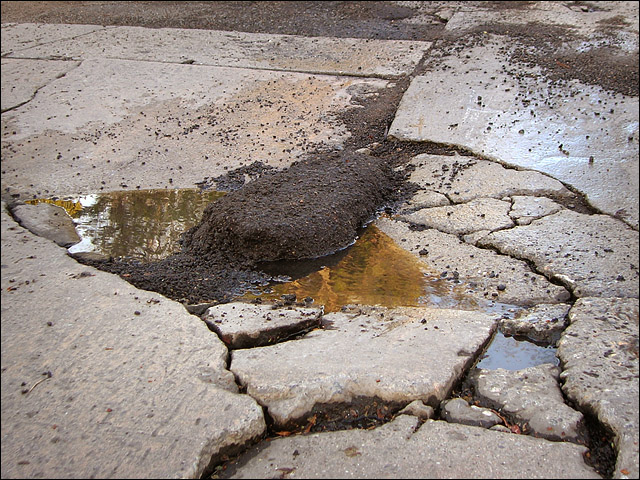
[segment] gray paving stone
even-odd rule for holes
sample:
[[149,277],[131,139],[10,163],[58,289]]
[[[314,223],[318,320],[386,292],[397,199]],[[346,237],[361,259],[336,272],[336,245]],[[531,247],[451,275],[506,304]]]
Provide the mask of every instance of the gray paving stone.
[[639,157],[638,148],[638,98],[613,93],[575,81],[559,84],[547,80],[536,69],[514,64],[510,61],[510,53],[518,41],[485,34],[484,44],[458,51],[452,50],[448,56],[430,55],[428,75],[415,77],[404,95],[389,131],[389,136],[403,140],[430,141],[456,145],[507,164],[545,173],[581,191],[593,206],[605,213],[623,218],[629,225],[638,226]]
[[547,216],[533,222],[529,225],[491,233],[478,241],[479,246],[496,248],[502,253],[529,260],[535,264],[537,269],[550,278],[559,280],[578,297],[592,296],[603,297],[637,297],[639,288],[638,255],[639,238],[637,232],[620,221],[604,215],[586,215],[567,210],[563,210],[555,214]]
[[429,272],[439,275],[445,275],[451,282],[450,292],[436,291],[434,295],[448,298],[454,308],[458,305],[463,308],[480,308],[491,302],[523,306],[531,306],[541,303],[559,303],[568,300],[570,295],[568,291],[562,287],[550,283],[544,276],[534,273],[525,262],[462,242],[456,236],[431,229],[420,231],[411,228],[406,223],[383,217],[375,222],[378,228],[395,240],[398,245],[417,256]]
[[320,318],[323,312],[322,308],[283,307],[274,309],[273,305],[265,304],[260,305],[236,302],[212,306],[207,311],[203,319],[211,329],[217,333],[223,342],[231,348],[250,348],[272,344],[320,326]]
[[451,156],[422,154],[412,158],[411,164],[417,166],[408,179],[424,188],[446,195],[453,203],[461,203],[484,197],[501,199],[506,196],[519,195],[539,196],[544,195],[554,195],[568,197],[573,195],[560,182],[538,172],[527,170],[518,170],[505,167],[499,163],[478,159],[474,157],[455,155]]
[[564,370],[561,375],[564,393],[583,410],[591,412],[614,432],[618,456],[613,478],[637,478],[639,473],[639,418],[638,413],[639,397],[638,324],[639,299],[624,299],[582,298],[577,301],[569,313],[570,325],[565,331],[559,343],[557,354],[562,361]]
[[420,400],[415,400],[409,404],[404,408],[398,412],[398,415],[411,415],[417,417],[422,420],[430,419],[434,416],[435,412],[432,406],[426,405]]
[[431,42],[396,40],[314,37],[210,30],[119,26],[94,31],[75,38],[42,44],[12,53],[13,57],[48,58],[66,57],[79,60],[102,58],[189,64],[303,72],[319,74],[364,76],[369,77],[396,78],[411,73],[424,54],[431,46]]
[[461,235],[487,230],[492,231],[515,226],[509,215],[511,203],[489,198],[479,198],[466,203],[441,207],[425,208],[409,214],[401,215],[397,218],[413,223],[426,226],[447,233]]
[[249,452],[244,463],[227,478],[272,478],[279,475],[307,478],[426,478],[540,478],[601,478],[584,463],[582,456],[586,451],[584,447],[568,443],[554,442],[523,435],[506,434],[482,428],[429,420],[415,431],[419,421],[415,417],[401,415],[392,422],[373,430],[354,430],[294,436],[274,439],[263,448]]
[[239,393],[232,374],[226,369],[227,349],[200,319],[187,313],[183,306],[156,294],[138,290],[118,277],[78,264],[51,241],[33,235],[10,219],[2,202],[2,319],[1,326],[2,476],[9,478],[53,478],[70,477],[83,478],[200,477],[212,459],[219,458],[225,449],[238,447],[261,436],[266,428],[261,407],[251,398]]
[[487,408],[479,407],[475,405],[471,405],[465,400],[461,398],[454,398],[441,403],[441,415],[443,419],[449,422],[485,428],[490,428],[496,425],[503,423],[502,419],[494,412]]
[[445,398],[494,331],[498,319],[485,313],[423,308],[408,308],[385,309],[381,307],[373,309],[373,314],[329,313],[322,318],[330,327],[323,330],[314,330],[302,338],[265,347],[233,351],[230,368],[247,393],[265,407],[277,426],[303,422],[304,418],[316,406],[346,403],[354,400],[379,401],[393,406],[421,400],[434,408]]
[[80,237],[76,231],[73,221],[63,208],[52,204],[43,203],[36,205],[24,204],[15,206],[12,212],[15,217],[22,226],[35,234],[48,239],[63,247],[69,247],[81,241]]
[[502,318],[499,325],[501,331],[505,334],[515,336],[525,336],[534,341],[542,343],[555,344],[559,339],[561,334],[569,323],[567,315],[571,306],[568,304],[553,304],[549,305],[541,304],[529,309],[519,311],[514,314],[513,318]]
[[474,398],[478,400],[480,405],[495,409],[501,412],[513,422],[527,425],[531,435],[555,441],[565,441],[578,442],[585,439],[583,415],[565,404],[558,382],[560,369],[549,363],[516,371],[500,369],[492,370],[476,369],[469,375],[475,391]]

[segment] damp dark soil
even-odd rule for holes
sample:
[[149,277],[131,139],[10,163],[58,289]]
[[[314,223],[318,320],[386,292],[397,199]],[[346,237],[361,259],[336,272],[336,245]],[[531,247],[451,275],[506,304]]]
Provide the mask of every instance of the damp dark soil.
[[377,208],[390,201],[401,180],[385,161],[378,158],[351,152],[312,156],[294,164],[283,172],[267,173],[242,188],[228,194],[205,209],[201,223],[186,232],[183,241],[184,252],[205,257],[224,251],[236,258],[252,262],[321,257],[346,247],[355,239],[357,229],[373,216]]
[[384,1],[354,1],[350,2],[326,1],[272,1],[268,2],[222,1],[161,2],[149,1],[89,2],[85,1],[64,2],[2,2],[2,22],[28,22],[140,26],[152,28],[186,28],[313,36],[324,36],[348,38],[403,39],[419,40],[437,38],[445,24],[435,16],[432,24],[411,24],[398,21],[415,15],[414,9]]

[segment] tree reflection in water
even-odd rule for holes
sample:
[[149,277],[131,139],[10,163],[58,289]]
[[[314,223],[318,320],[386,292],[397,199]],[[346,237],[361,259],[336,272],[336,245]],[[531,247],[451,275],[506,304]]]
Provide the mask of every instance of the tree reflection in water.
[[251,294],[245,295],[244,299],[252,299],[258,296],[267,300],[279,299],[284,294],[295,294],[299,301],[310,296],[316,304],[324,305],[325,313],[339,311],[343,305],[352,304],[380,305],[388,307],[403,306],[456,306],[460,308],[472,308],[476,306],[474,301],[463,294],[463,286],[454,284],[445,279],[441,279],[437,273],[427,271],[426,266],[413,255],[396,245],[394,241],[372,224],[367,227],[361,236],[335,266],[328,266],[296,280],[263,288],[259,295]]
[[204,208],[225,193],[214,191],[202,191],[198,189],[182,189],[166,190],[148,190],[120,191],[94,195],[88,195],[66,200],[34,200],[29,203],[47,202],[62,206],[73,219],[82,242],[72,247],[69,251],[74,252],[94,251],[115,257],[134,257],[144,261],[160,260],[179,250],[178,242],[182,233],[200,221]]

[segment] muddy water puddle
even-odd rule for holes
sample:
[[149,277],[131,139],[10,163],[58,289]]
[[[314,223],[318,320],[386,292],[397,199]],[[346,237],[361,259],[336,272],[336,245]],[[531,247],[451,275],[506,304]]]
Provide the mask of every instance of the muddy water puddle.
[[114,257],[132,257],[147,261],[159,260],[167,257],[179,249],[178,242],[182,233],[199,222],[205,206],[225,193],[214,191],[203,191],[199,189],[149,190],[119,191],[58,199],[33,200],[28,203],[52,203],[64,208],[74,221],[77,231],[82,241],[68,249],[70,253],[95,252]]
[[340,311],[342,306],[352,304],[381,305],[386,307],[409,306],[434,306],[444,308],[478,309],[477,302],[463,293],[462,287],[442,278],[435,272],[429,272],[414,256],[397,246],[394,241],[371,223],[361,233],[353,245],[335,254],[318,259],[290,262],[272,262],[261,265],[262,269],[272,275],[281,275],[291,280],[257,288],[242,298],[252,300],[257,297],[271,301],[280,299],[284,295],[295,294],[297,299],[313,298],[315,303],[323,305],[325,313]]

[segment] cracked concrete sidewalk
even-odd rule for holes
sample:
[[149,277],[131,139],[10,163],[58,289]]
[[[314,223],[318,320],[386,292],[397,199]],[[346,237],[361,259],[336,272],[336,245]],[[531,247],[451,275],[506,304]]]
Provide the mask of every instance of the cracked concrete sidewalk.
[[[386,406],[396,412],[414,402],[438,410],[457,383],[465,377],[504,319],[484,307],[496,303],[513,305],[531,314],[556,307],[563,309],[558,348],[562,372],[550,371],[543,380],[558,385],[573,407],[567,417],[589,414],[611,431],[617,456],[614,478],[638,478],[638,99],[579,83],[549,83],[537,72],[507,64],[509,47],[502,37],[488,34],[484,43],[443,53],[433,42],[324,38],[214,31],[80,25],[2,24],[2,200],[141,188],[184,188],[252,162],[256,152],[271,165],[282,169],[309,150],[343,148],[349,133],[335,115],[359,98],[374,96],[407,75],[412,77],[388,132],[391,138],[458,145],[475,156],[420,155],[413,158],[411,180],[422,188],[395,216],[379,218],[374,224],[431,271],[441,273],[476,304],[476,310],[355,306],[316,318],[320,327],[295,339],[251,348],[231,349],[202,320],[249,338],[266,334],[253,305],[226,304],[223,323],[215,306],[201,319],[162,295],[138,290],[120,278],[76,263],[62,247],[19,226],[2,203],[2,477],[201,477],[253,443],[257,445],[219,475],[254,478],[287,477],[420,478],[428,472],[436,477],[600,478],[584,460],[585,446],[438,420],[403,414],[376,428],[284,436],[265,442],[269,422],[282,429],[312,421],[323,405],[358,410]],[[604,2],[604,11],[580,11],[563,2],[537,2],[515,17],[459,2],[433,2],[452,32],[490,21],[507,24],[543,21],[565,24],[594,41],[638,54],[637,2]],[[631,16],[630,26],[619,25],[612,37],[598,37],[595,26],[618,15]],[[564,423],[535,411],[543,431]],[[520,106],[524,93],[529,106],[538,102],[536,116]],[[517,399],[534,387],[526,383],[511,393]],[[557,412],[569,408],[554,390]],[[428,70],[412,75],[424,56]],[[412,21],[433,21],[430,11]],[[514,397],[499,400],[503,406],[515,404]],[[579,209],[582,196],[591,209]],[[275,108],[262,108],[264,98]]]

